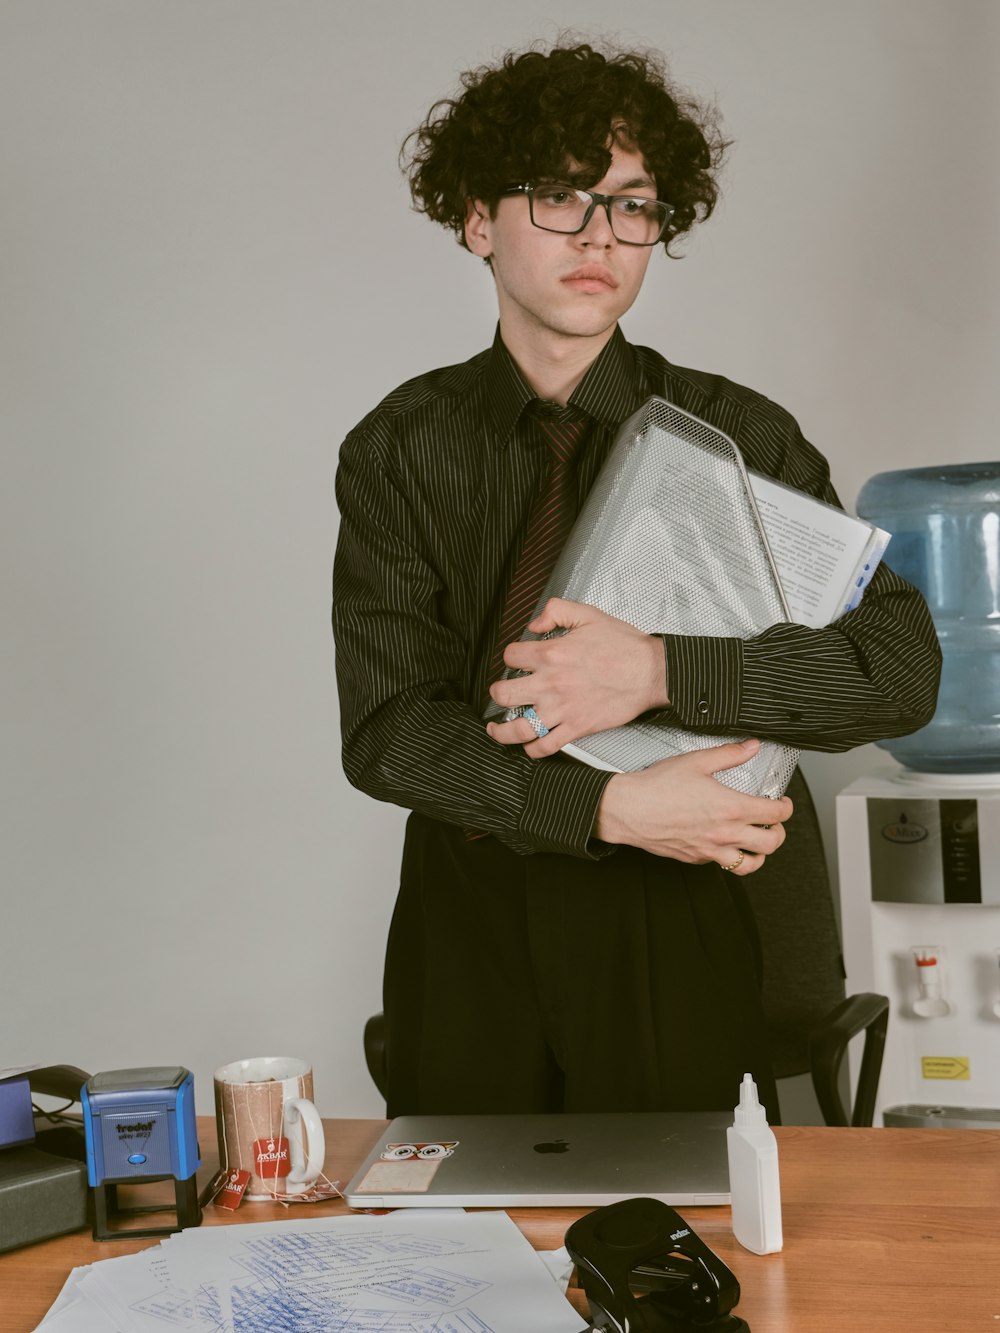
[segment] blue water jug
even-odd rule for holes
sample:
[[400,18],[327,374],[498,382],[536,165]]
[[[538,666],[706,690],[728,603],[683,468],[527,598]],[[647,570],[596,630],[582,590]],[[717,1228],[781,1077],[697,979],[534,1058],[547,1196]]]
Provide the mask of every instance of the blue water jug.
[[858,514],[893,534],[884,562],[924,593],[944,652],[937,710],[930,724],[909,736],[877,743],[904,765],[915,770],[942,773],[1000,773],[1000,461],[908,469],[878,473],[863,485],[857,504]]

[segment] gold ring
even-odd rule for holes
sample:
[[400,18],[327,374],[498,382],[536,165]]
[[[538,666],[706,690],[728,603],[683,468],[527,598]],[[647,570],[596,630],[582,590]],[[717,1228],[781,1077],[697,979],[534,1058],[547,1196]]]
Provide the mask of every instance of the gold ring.
[[739,868],[745,858],[745,852],[741,849],[738,857],[735,861],[728,865],[722,865],[721,867],[724,871],[733,872]]

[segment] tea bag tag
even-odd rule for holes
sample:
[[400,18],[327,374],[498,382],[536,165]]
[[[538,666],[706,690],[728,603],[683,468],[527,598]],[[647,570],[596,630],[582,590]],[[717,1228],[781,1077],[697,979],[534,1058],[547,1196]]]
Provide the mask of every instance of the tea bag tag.
[[233,1211],[239,1207],[251,1178],[250,1173],[245,1169],[222,1169],[212,1183],[210,1199],[215,1205]]

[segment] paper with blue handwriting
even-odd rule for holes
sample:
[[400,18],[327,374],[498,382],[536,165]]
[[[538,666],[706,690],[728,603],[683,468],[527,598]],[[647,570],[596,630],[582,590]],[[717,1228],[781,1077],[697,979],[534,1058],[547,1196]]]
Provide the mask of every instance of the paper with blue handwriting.
[[77,1303],[64,1308],[58,1333],[74,1333],[73,1313],[80,1315],[80,1332],[101,1329],[93,1314],[100,1312],[107,1333],[181,1333],[271,1333],[276,1329],[295,1329],[297,1333],[525,1333],[580,1333],[581,1321],[534,1250],[504,1212],[444,1215],[398,1211],[383,1217],[363,1215],[191,1229],[170,1238],[154,1249],[91,1267],[76,1286]]

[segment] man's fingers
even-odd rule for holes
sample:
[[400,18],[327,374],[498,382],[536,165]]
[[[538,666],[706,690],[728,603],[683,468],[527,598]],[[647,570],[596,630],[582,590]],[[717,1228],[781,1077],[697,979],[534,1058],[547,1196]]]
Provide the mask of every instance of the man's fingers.
[[[760,742],[753,737],[744,740],[732,742],[691,752],[701,772],[716,774],[735,767],[750,760],[760,750]],[[789,797],[772,798],[747,796],[746,801],[756,803],[755,814],[747,806],[747,816],[750,821],[762,827],[778,824],[790,818],[794,807]]]
[[505,648],[503,657],[505,665],[511,669],[528,675],[552,666],[562,650],[560,646],[566,635],[551,633],[554,626],[537,633],[551,635],[551,637],[515,641]]
[[538,759],[547,757],[558,752],[561,748],[557,730],[552,730],[544,737],[536,737],[532,743],[524,745],[524,752],[529,758]]
[[504,745],[522,745],[527,756],[534,759],[541,759],[559,751],[561,744],[555,731],[551,731],[544,737],[539,736],[529,721],[522,717],[506,723],[491,722],[487,724],[487,733],[491,738]]
[[[785,832],[783,826],[779,821],[767,828],[760,825],[747,825],[731,836],[736,849],[729,861],[735,859],[738,851],[743,850],[746,856],[762,856],[770,855],[777,851],[785,839]],[[720,860],[720,864],[728,863]]]
[[729,873],[740,876],[745,876],[752,873],[761,868],[766,859],[765,855],[751,852],[741,849],[733,854],[732,862],[724,863],[720,862],[721,868]]
[[703,762],[703,771],[714,773],[737,766],[750,760],[760,750],[760,741],[755,738],[746,739],[730,742],[692,752],[700,757]]
[[[507,651],[508,656],[507,665],[520,673],[505,679],[494,682],[489,686],[489,693],[494,702],[505,708],[524,706],[533,702],[539,686],[531,680],[533,669],[538,666],[537,658],[532,656],[530,650],[539,645],[529,643],[521,645],[512,645]],[[527,655],[516,650],[522,648],[528,650]]]
[[486,729],[489,736],[501,744],[509,745],[514,744],[524,744],[533,740],[537,739],[537,733],[530,723],[522,717],[508,722],[489,722]]
[[532,633],[546,634],[557,628],[569,629],[586,620],[586,613],[595,609],[561,598],[550,598],[537,617],[530,622],[527,627]]
[[[505,648],[503,656],[504,664],[512,670],[529,674],[541,665],[541,655],[538,650],[548,641],[527,640],[513,642]],[[497,683],[509,685],[515,682],[509,679]]]
[[504,708],[509,708],[514,706],[511,696],[515,691],[515,682],[507,680],[502,680],[493,683],[489,687],[490,696],[496,704]]

